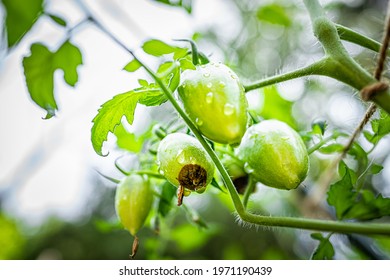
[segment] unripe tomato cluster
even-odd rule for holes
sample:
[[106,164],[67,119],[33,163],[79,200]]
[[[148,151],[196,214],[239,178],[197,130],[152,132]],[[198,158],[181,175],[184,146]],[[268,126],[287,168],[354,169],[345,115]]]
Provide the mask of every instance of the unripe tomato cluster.
[[[286,124],[276,120],[266,120],[248,127],[247,101],[245,95],[244,89],[236,74],[224,64],[209,63],[205,65],[197,66],[195,70],[185,70],[181,76],[181,83],[178,89],[178,95],[187,114],[205,137],[216,143],[230,145],[235,148],[234,160],[222,161],[234,182],[239,193],[243,193],[242,184],[247,185],[249,176],[256,181],[270,187],[289,190],[298,187],[307,175],[309,163],[308,154],[304,143],[298,133]],[[192,192],[202,193],[214,178],[215,166],[210,156],[195,137],[182,133],[172,133],[166,136],[164,132],[160,137],[165,137],[160,141],[157,151],[157,162],[160,174],[164,176],[167,181],[178,188],[178,205],[182,204],[183,197],[188,195]],[[130,175],[121,181],[117,188],[115,202],[117,215],[125,228],[134,236],[144,224],[152,205],[153,195],[149,179],[140,175]],[[135,238],[132,257],[137,249],[139,239]]]
[[[276,188],[289,190],[298,187],[305,178],[308,171],[308,154],[304,143],[298,133],[286,124],[276,120],[265,120],[248,128],[247,103],[243,87],[237,76],[230,68],[220,63],[209,63],[205,65],[196,66],[196,70],[186,70],[182,73],[180,86],[178,88],[178,95],[188,116],[197,126],[200,132],[211,141],[222,144],[229,144],[236,147],[237,158],[243,163],[244,174],[240,174],[240,177],[245,178],[245,174],[251,176],[257,181],[267,186]],[[202,191],[211,181],[214,171],[214,165],[196,139],[190,136],[177,133],[168,136],[161,142],[157,155],[160,172],[174,185],[187,191]],[[237,173],[239,166],[230,165],[227,171]]]

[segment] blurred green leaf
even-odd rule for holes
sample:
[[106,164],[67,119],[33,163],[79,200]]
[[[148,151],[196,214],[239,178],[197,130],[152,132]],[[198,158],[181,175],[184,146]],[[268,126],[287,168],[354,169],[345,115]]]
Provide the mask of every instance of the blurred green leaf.
[[95,221],[94,219],[94,224],[97,230],[98,230],[103,233],[108,233],[114,231],[114,230],[123,229],[123,227],[121,223],[117,220],[109,221],[100,219],[96,219]]
[[263,89],[260,94],[263,96],[263,104],[262,109],[258,112],[254,112],[259,115],[265,119],[276,119],[285,122],[294,128],[296,127],[296,122],[292,115],[292,107],[293,103],[282,98],[279,93],[276,86],[271,86]]
[[164,217],[168,214],[172,207],[172,200],[176,193],[177,189],[177,188],[167,181],[166,181],[162,184],[161,189],[162,189],[161,194],[158,205],[158,213],[163,217]]
[[24,250],[24,246],[26,241],[22,235],[15,221],[10,218],[6,216],[0,212],[0,260],[18,259]]
[[148,130],[144,133],[138,136],[133,133],[129,132],[123,125],[122,123],[116,127],[114,133],[117,138],[117,144],[119,148],[135,153],[141,152],[144,142],[151,137],[151,129]]
[[66,21],[62,18],[58,16],[52,14],[48,14],[49,17],[56,23],[61,26],[66,27],[67,25]]
[[324,135],[325,132],[327,127],[327,122],[323,120],[318,120],[314,122],[313,122],[311,126],[312,128],[312,132],[313,134]]
[[370,169],[371,173],[372,174],[376,174],[380,173],[383,169],[383,166],[378,164],[373,164]]
[[333,143],[326,146],[321,147],[318,151],[319,151],[324,154],[331,154],[333,153],[342,151],[344,149],[344,145],[337,143]]
[[148,54],[155,56],[161,56],[167,54],[173,53],[175,52],[177,48],[169,45],[162,41],[154,39],[147,41],[143,44],[142,49]]
[[208,240],[210,239],[213,234],[215,234],[215,230],[211,229],[207,230],[202,230],[195,226],[191,224],[183,224],[172,230],[171,237],[177,244],[182,252],[189,252],[205,245]]
[[380,194],[376,197],[371,191],[365,190],[361,193],[359,200],[357,200],[345,215],[345,218],[356,218],[362,220],[369,220],[379,218],[385,216],[390,216],[390,198],[385,198]]
[[369,141],[375,145],[379,142],[382,138],[390,133],[390,117],[387,113],[382,110],[380,110],[379,118],[371,120],[371,126],[373,133],[366,131],[364,131],[364,135],[368,141]]
[[46,110],[47,114],[46,118],[49,118],[55,115],[55,111],[58,109],[54,94],[54,72],[59,69],[63,70],[65,83],[74,87],[78,80],[77,67],[82,64],[82,55],[79,49],[68,41],[66,41],[56,52],[52,52],[44,45],[37,43],[31,46],[31,55],[24,57],[23,62],[24,72],[27,85],[30,95],[33,101],[42,108]]
[[313,253],[311,259],[314,260],[329,260],[333,259],[335,252],[332,244],[329,240],[329,238],[326,238],[321,235],[323,234],[318,233],[314,233],[310,236],[314,239],[320,241],[319,245],[317,247]]
[[134,72],[139,69],[142,65],[138,62],[139,61],[134,59],[128,63],[123,69],[129,72]]
[[41,15],[43,11],[43,0],[1,0],[5,8],[6,13],[6,17],[5,21],[7,33],[8,49],[16,45],[31,28]]
[[173,7],[180,7],[184,9],[189,13],[193,12],[192,11],[192,0],[155,0],[153,1],[159,2],[164,4],[169,5]]
[[275,3],[263,6],[261,6],[257,11],[257,17],[260,21],[264,21],[273,24],[281,25],[286,27],[290,26],[292,22],[289,16],[290,13],[287,10],[287,8]]

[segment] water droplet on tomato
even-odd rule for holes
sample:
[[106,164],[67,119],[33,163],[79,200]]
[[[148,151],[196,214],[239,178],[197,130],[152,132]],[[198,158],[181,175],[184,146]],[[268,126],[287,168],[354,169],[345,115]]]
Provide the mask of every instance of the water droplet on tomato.
[[224,114],[227,116],[229,116],[233,114],[235,110],[234,106],[231,104],[228,103],[224,105]]
[[213,100],[214,96],[215,95],[211,92],[208,92],[206,95],[206,96],[205,100],[207,104],[211,104]]
[[203,124],[203,120],[199,119],[201,118],[196,118],[196,120],[195,121],[198,126],[202,126]]
[[245,172],[249,174],[254,172],[254,169],[246,162],[244,165],[244,170],[247,171]]
[[185,162],[185,155],[183,151],[184,150],[180,150],[178,153],[177,158],[177,162],[181,164],[184,164]]

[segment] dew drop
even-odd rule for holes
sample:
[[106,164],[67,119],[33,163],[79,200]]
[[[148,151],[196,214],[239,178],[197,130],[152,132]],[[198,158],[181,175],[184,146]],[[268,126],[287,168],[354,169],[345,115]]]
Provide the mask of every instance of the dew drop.
[[198,126],[202,126],[203,124],[203,120],[199,118],[195,118],[197,119],[195,121]]
[[160,168],[159,173],[162,175],[164,175],[164,171],[161,169]]
[[222,81],[220,81],[219,84],[221,87],[225,87],[226,84]]
[[234,106],[231,104],[228,103],[224,105],[224,114],[227,116],[229,116],[233,114],[235,110]]
[[208,87],[206,88],[212,88],[212,83],[210,82],[209,83],[208,82],[206,86]]
[[184,164],[185,162],[185,155],[183,151],[184,150],[180,150],[177,156],[177,162],[180,164]]
[[249,174],[254,172],[254,169],[246,162],[244,165],[244,170]]
[[233,79],[237,79],[238,78],[234,75],[231,75],[232,80]]
[[214,96],[215,95],[211,92],[208,92],[206,95],[206,96],[205,100],[207,104],[211,104],[213,100]]
[[186,83],[183,83],[181,87],[184,88],[186,87]]
[[210,77],[210,73],[206,72],[202,75],[206,78]]

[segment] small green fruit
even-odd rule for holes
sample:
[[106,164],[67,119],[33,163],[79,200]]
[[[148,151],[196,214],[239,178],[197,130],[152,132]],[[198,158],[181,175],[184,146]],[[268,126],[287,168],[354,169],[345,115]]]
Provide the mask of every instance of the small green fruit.
[[197,66],[195,70],[188,70],[184,71],[181,77],[181,83],[178,89],[179,96],[188,115],[197,125],[203,135],[213,141],[224,144],[238,144],[245,132],[247,125],[247,102],[243,87],[237,75],[229,68],[225,65],[220,63],[210,63],[205,65]]
[[160,142],[157,153],[157,160],[160,172],[169,182],[177,187],[181,186],[186,189],[192,191],[203,192],[206,187],[211,181],[214,175],[215,169],[214,163],[196,138],[182,133],[174,133],[168,135]]
[[134,236],[143,225],[150,211],[153,200],[153,192],[149,180],[142,176],[133,174],[123,179],[117,186],[115,200],[115,207],[118,218],[124,227]]
[[238,157],[245,162],[245,170],[252,175],[260,182],[267,186],[282,189],[295,189],[306,177],[308,172],[309,160],[308,154],[304,143],[298,133],[285,123],[277,120],[266,120],[252,126],[246,131],[241,143],[236,152]]

